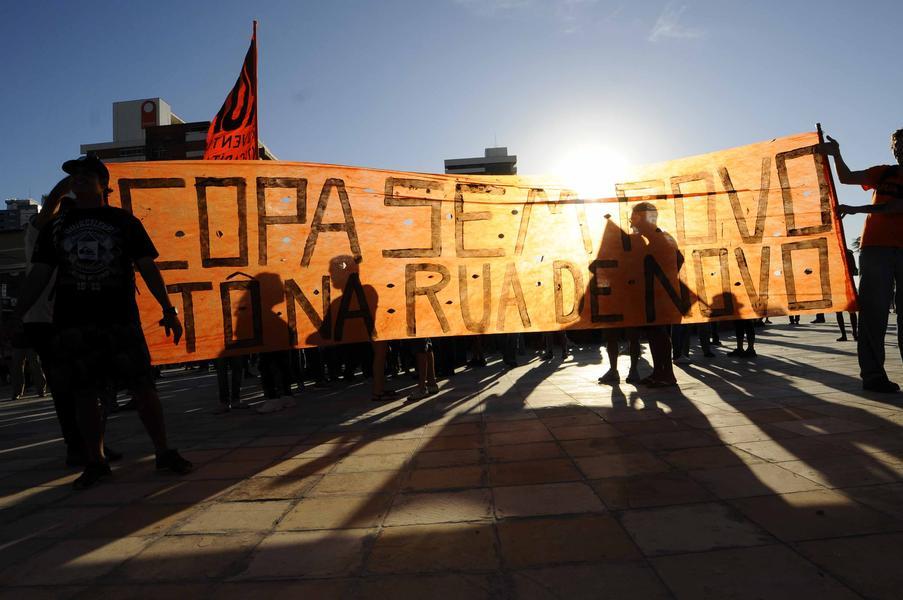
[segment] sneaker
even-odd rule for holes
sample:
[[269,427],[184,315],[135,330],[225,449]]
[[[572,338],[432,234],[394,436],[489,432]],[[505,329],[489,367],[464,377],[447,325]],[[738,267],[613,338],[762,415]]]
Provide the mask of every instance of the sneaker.
[[180,455],[176,449],[169,449],[156,455],[156,470],[168,470],[178,474],[187,474],[193,470],[193,464],[189,461]]
[[263,414],[280,411],[284,408],[283,399],[281,398],[273,398],[265,400],[265,401],[256,407],[256,413]]
[[882,393],[895,393],[900,390],[900,386],[896,383],[892,382],[885,378],[868,382],[863,382],[863,390],[868,391]]
[[423,388],[417,387],[409,394],[408,399],[414,401],[420,400],[425,398],[429,396],[430,394],[429,390]]
[[427,390],[430,395],[434,395],[439,393],[439,388],[437,384],[432,384],[434,385],[429,385],[427,386]]
[[598,378],[598,383],[608,385],[617,385],[620,381],[620,377],[618,371],[614,370],[609,370],[602,376]]
[[634,371],[630,371],[628,375],[625,380],[626,383],[631,384],[635,384],[640,382],[641,378],[638,372]]
[[112,471],[107,463],[88,463],[83,472],[73,483],[73,488],[79,490],[87,489],[99,483],[101,479],[112,475]]

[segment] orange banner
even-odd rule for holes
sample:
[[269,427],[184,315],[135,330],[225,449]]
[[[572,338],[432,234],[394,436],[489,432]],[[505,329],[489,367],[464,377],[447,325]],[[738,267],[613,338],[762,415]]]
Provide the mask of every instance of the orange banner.
[[817,134],[810,133],[640,168],[621,177],[610,198],[584,199],[556,182],[538,177],[449,176],[385,171],[328,165],[264,161],[215,162],[205,161],[150,162],[109,165],[115,191],[110,201],[133,212],[143,222],[160,250],[159,264],[186,326],[185,342],[175,348],[158,327],[159,308],[141,283],[139,301],[146,335],[155,363],[167,363],[239,353],[380,339],[614,327],[759,317],[799,312],[850,310],[853,297],[827,163],[816,151]]

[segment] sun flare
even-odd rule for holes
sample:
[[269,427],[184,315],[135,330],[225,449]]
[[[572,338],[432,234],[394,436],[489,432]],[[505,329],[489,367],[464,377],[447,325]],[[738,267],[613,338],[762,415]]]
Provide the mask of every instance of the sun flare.
[[581,199],[615,197],[615,184],[619,181],[626,181],[630,163],[624,155],[603,144],[593,143],[585,143],[574,147],[562,155],[551,171],[552,175],[567,187],[574,190]]

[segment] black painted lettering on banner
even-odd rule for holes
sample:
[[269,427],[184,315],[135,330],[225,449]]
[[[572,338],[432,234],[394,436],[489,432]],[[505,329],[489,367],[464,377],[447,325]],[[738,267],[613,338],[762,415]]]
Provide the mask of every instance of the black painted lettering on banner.
[[[444,265],[431,263],[414,263],[405,265],[405,300],[407,336],[416,336],[416,297],[422,295],[426,296],[439,322],[443,333],[448,333],[450,327],[441,305],[437,297],[437,293],[447,286],[451,279],[449,271]],[[416,277],[418,272],[429,272],[438,273],[441,277],[440,281],[426,286],[417,286]]]
[[[831,203],[828,185],[825,173],[825,157],[817,150],[817,146],[808,146],[776,154],[775,161],[781,189],[786,227],[788,236],[802,236],[830,232],[833,226]],[[817,179],[819,195],[820,218],[821,224],[812,226],[797,227],[791,184],[786,163],[790,160],[801,158],[805,156],[811,156]]]
[[[373,338],[375,331],[374,317],[360,281],[359,273],[351,271],[348,275],[342,294],[339,305],[338,313],[335,318],[334,335],[335,341],[342,341],[345,321],[358,318],[363,320],[369,337]],[[351,301],[353,297],[356,301],[357,309],[351,311]]]
[[[682,315],[686,316],[690,313],[691,304],[689,294],[689,289],[679,275],[678,283],[680,294],[676,291],[667,274],[652,255],[645,255],[644,260],[645,294],[645,308],[647,323],[653,323],[656,319],[656,311],[654,287],[656,279],[667,294],[669,298]],[[677,272],[681,274],[684,260],[681,253],[677,250]]]
[[612,323],[624,321],[624,315],[621,313],[616,313],[604,314],[600,312],[597,298],[600,296],[611,296],[612,290],[607,281],[604,285],[600,285],[598,277],[600,269],[617,269],[619,264],[617,260],[605,259],[600,259],[592,262],[589,269],[591,274],[589,284],[591,316],[591,321],[595,323]]
[[[306,241],[301,263],[305,267],[309,266],[320,233],[331,232],[344,232],[347,237],[352,255],[357,263],[361,262],[362,256],[357,232],[351,206],[344,181],[338,178],[329,178],[324,182],[311,224],[310,232]],[[343,222],[337,223],[323,223],[323,219],[333,190],[336,190],[343,213]]]
[[[733,314],[734,310],[727,248],[710,248],[706,249],[695,249],[692,253],[695,267],[697,295],[699,302],[701,314],[706,317],[719,317]],[[704,277],[704,259],[716,256],[719,260],[719,271],[721,283],[720,295],[723,300],[723,306],[719,307],[712,306],[709,300]]]
[[323,275],[321,284],[322,318],[318,313],[311,302],[294,279],[287,279],[284,283],[284,292],[286,304],[286,317],[289,334],[289,343],[291,347],[297,345],[299,339],[297,325],[296,303],[300,307],[309,321],[318,331],[321,337],[326,339],[330,338],[330,321],[329,308],[331,300],[331,283],[329,275]]
[[[716,200],[713,177],[710,172],[705,171],[692,174],[671,177],[670,181],[672,193],[674,194],[674,210],[676,226],[677,240],[680,245],[689,244],[714,244],[717,240],[717,225]],[[704,182],[706,190],[705,195],[707,227],[707,233],[702,235],[686,237],[685,202],[689,199],[682,194],[681,185],[697,181]],[[696,201],[696,194],[691,194],[688,198],[692,201]]]
[[464,212],[465,204],[463,194],[468,193],[500,196],[505,194],[505,187],[483,184],[470,184],[458,183],[455,187],[455,202],[454,206],[456,253],[456,257],[501,257],[505,255],[504,248],[465,248],[465,224],[469,222],[491,220],[491,213],[487,211],[476,211]]
[[[281,178],[259,177],[256,180],[257,188],[258,234],[258,265],[267,265],[268,255],[268,226],[279,224],[306,224],[307,178]],[[266,193],[268,189],[289,189],[294,190],[295,200],[295,215],[267,215]]]
[[196,352],[196,327],[192,295],[194,292],[209,291],[213,289],[212,282],[186,282],[188,283],[171,284],[166,286],[167,293],[172,294],[180,294],[181,296],[183,319],[186,347],[187,354]]
[[[555,314],[556,322],[560,324],[573,322],[579,319],[583,311],[584,303],[584,297],[583,278],[579,268],[571,262],[562,260],[554,260],[553,265],[553,280],[555,300]],[[574,288],[574,294],[568,312],[564,312],[564,294],[562,276],[562,271],[567,271],[571,277]]]
[[761,244],[764,234],[771,175],[771,157],[762,157],[759,193],[756,211],[755,223],[753,233],[749,232],[748,222],[738,195],[733,184],[727,168],[721,166],[719,173],[722,184],[729,198],[732,211],[740,235],[744,243],[751,244]]
[[[830,270],[828,254],[827,238],[820,238],[782,244],[781,248],[783,268],[786,289],[788,310],[798,310],[830,308],[833,304],[831,296]],[[818,273],[822,295],[820,299],[806,300],[800,301],[797,296],[796,285],[793,264],[793,253],[800,250],[816,249],[818,253]]]
[[[430,207],[430,238],[431,244],[429,248],[418,248],[386,249],[382,250],[382,256],[386,258],[421,258],[438,257],[442,254],[441,233],[441,207],[443,186],[441,182],[435,180],[387,177],[385,183],[384,205],[396,207]],[[422,191],[428,194],[435,194],[432,198],[401,196],[396,196],[396,187]]]
[[[197,177],[195,181],[198,208],[199,230],[199,237],[203,267],[207,268],[224,266],[243,267],[248,265],[247,207],[246,190],[246,181],[240,177],[223,178]],[[207,198],[207,189],[213,187],[236,188],[236,209],[238,229],[238,256],[211,258],[210,243],[210,227]]]
[[[234,349],[260,346],[263,342],[262,313],[260,283],[255,280],[223,281],[219,286],[222,310],[224,345],[227,350]],[[231,295],[233,291],[245,291],[245,297],[249,299],[251,313],[250,317],[244,314],[239,315],[239,321],[243,321],[249,318],[252,325],[252,335],[247,338],[235,339],[232,319],[233,315]],[[241,309],[248,310],[248,306]]]
[[[124,178],[118,180],[120,202],[123,209],[134,214],[131,189],[163,189],[186,188],[185,178],[140,178],[130,179]],[[155,263],[160,270],[184,270],[189,268],[189,262],[182,260],[174,261],[155,261]]]
[[513,302],[517,307],[521,323],[524,328],[529,328],[531,323],[521,285],[515,263],[507,263],[499,303],[497,321],[497,327],[499,331],[505,331],[505,319],[508,307]]
[[585,206],[582,199],[572,198],[575,194],[569,190],[562,190],[559,195],[559,202],[550,202],[544,189],[538,188],[533,188],[528,191],[527,200],[523,205],[516,243],[515,256],[522,256],[534,206],[537,203],[548,207],[550,214],[560,214],[563,207],[573,204],[585,252],[589,255],[592,251],[592,243],[586,220]]
[[482,268],[482,293],[481,297],[482,315],[478,322],[473,319],[469,300],[468,285],[468,271],[465,265],[458,265],[458,277],[459,295],[462,317],[465,326],[470,332],[483,333],[488,329],[491,312],[491,263],[483,263]]
[[745,255],[743,248],[735,248],[735,256],[741,275],[743,283],[749,297],[752,310],[757,314],[763,316],[767,314],[769,299],[770,261],[770,252],[771,248],[768,245],[761,248],[759,285],[757,289],[753,282]]

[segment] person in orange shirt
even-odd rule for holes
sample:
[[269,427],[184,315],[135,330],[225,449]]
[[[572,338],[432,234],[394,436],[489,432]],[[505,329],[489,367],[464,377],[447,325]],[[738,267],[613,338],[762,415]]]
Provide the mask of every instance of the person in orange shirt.
[[[845,214],[867,213],[867,217],[861,241],[859,300],[860,313],[859,322],[858,355],[864,390],[885,393],[899,392],[900,386],[888,379],[884,366],[885,356],[884,340],[888,322],[889,307],[896,294],[896,306],[903,306],[903,128],[891,135],[891,147],[898,164],[874,166],[862,171],[852,171],[842,159],[838,142],[829,136],[821,149],[825,154],[834,156],[839,182],[846,184],[860,185],[866,190],[873,190],[873,204],[864,206],[837,205],[837,213],[842,218]],[[903,353],[903,319],[898,312],[897,319],[898,344]]]

